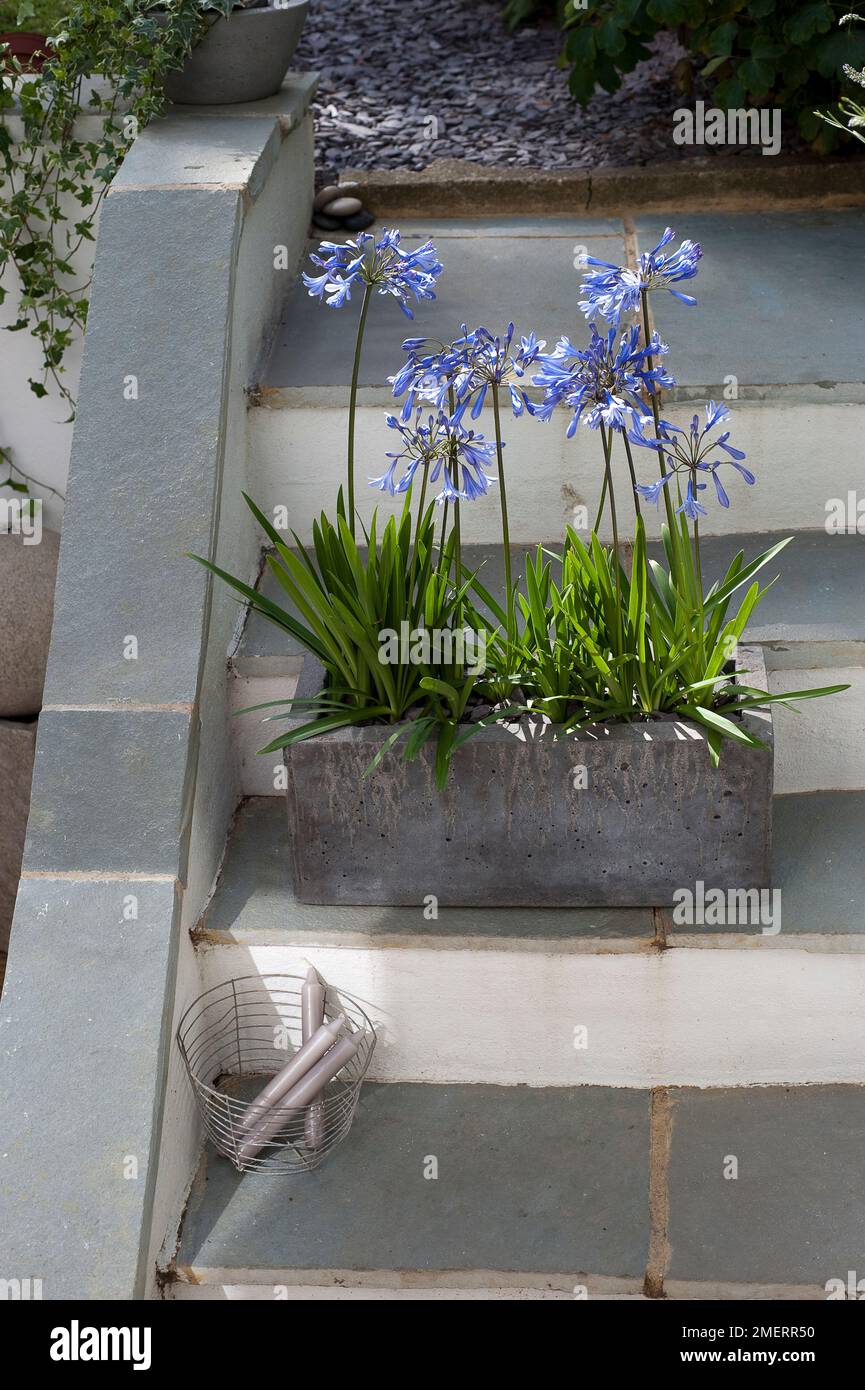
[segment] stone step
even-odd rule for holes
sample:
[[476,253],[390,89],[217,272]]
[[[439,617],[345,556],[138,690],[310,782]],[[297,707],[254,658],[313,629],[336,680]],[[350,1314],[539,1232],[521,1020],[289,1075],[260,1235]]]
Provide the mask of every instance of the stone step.
[[860,1040],[865,1014],[865,873],[860,847],[865,798],[860,792],[776,797],[776,899],[766,899],[763,918],[722,927],[677,925],[668,909],[442,909],[435,918],[418,908],[331,908],[299,904],[289,886],[286,812],[281,800],[253,798],[241,807],[215,894],[194,935],[205,988],[239,975],[304,974],[309,963],[370,1008],[380,1033],[370,1075],[385,1081],[550,1085],[656,1086],[865,1081]]
[[[776,706],[776,789],[782,793],[837,789],[865,789],[865,562],[865,541],[856,535],[831,536],[824,532],[800,533],[765,573],[764,582],[780,575],[759,606],[747,634],[749,641],[763,644],[772,692],[848,682],[851,690],[827,699],[801,703],[795,711]],[[302,661],[302,648],[274,625],[251,613],[232,657],[232,703],[235,710],[291,695]],[[245,795],[268,795],[280,788],[280,757],[259,758],[257,752],[269,739],[259,713],[236,716],[234,730],[241,788]],[[764,533],[708,538],[702,549],[706,584],[723,574],[739,548],[751,559],[778,539]],[[492,593],[504,591],[501,552],[494,546],[466,546],[465,560]],[[268,568],[261,579],[262,593],[284,605],[289,602]],[[515,574],[524,566],[526,546],[514,546],[512,560]]]
[[[748,454],[758,485],[731,485],[731,510],[710,505],[703,533],[823,528],[830,503],[859,486],[865,328],[858,313],[858,271],[865,214],[859,209],[778,214],[714,214],[697,217],[611,220],[502,218],[449,221],[410,219],[402,227],[407,244],[433,236],[445,266],[436,301],[419,305],[411,327],[391,302],[373,301],[359,379],[358,483],[383,471],[384,454],[393,444],[382,414],[395,406],[386,381],[402,364],[401,341],[408,333],[451,339],[467,319],[502,332],[509,315],[520,333],[534,329],[552,345],[562,333],[582,341],[587,331],[577,305],[579,277],[574,258],[582,251],[621,264],[656,242],[666,220],[703,243],[705,255],[694,288],[700,308],[689,310],[664,294],[652,297],[658,328],[671,348],[669,363],[680,384],[664,412],[681,422],[706,398],[731,400],[734,442]],[[250,413],[250,483],[264,509],[287,505],[293,528],[307,540],[313,518],[323,508],[331,510],[344,471],[347,396],[360,296],[338,311],[320,305],[298,283],[286,301],[285,313]],[[512,534],[516,540],[556,540],[581,505],[594,515],[601,469],[597,435],[581,430],[572,442],[565,439],[566,416],[544,426],[527,418],[507,422],[507,468]],[[481,542],[495,538],[499,522],[494,498],[464,509],[465,539]],[[654,477],[654,457],[640,450],[643,480]],[[375,502],[386,512],[391,503],[376,493],[360,509],[368,516]],[[492,411],[486,409],[478,428],[492,435]],[[647,524],[657,529],[658,513],[647,508]],[[844,525],[856,529],[855,506]],[[623,506],[622,533],[632,524]]]
[[862,1203],[865,1090],[842,1086],[654,1091],[585,1086],[550,1088],[366,1083],[351,1133],[320,1170],[287,1178],[237,1173],[226,1160],[207,1152],[193,1184],[176,1259],[170,1270],[176,1295],[218,1298],[551,1298],[639,1297],[642,1291],[679,1298],[818,1299],[847,1284],[849,1270],[860,1268],[865,1226]]

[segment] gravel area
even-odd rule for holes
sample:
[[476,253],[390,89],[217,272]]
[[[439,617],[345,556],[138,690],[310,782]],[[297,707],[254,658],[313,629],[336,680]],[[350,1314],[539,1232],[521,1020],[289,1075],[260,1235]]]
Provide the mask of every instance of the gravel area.
[[319,173],[329,179],[350,168],[420,170],[440,158],[456,158],[487,165],[551,169],[636,164],[715,151],[672,144],[673,111],[688,102],[676,88],[672,70],[685,53],[671,34],[656,39],[654,55],[626,77],[618,93],[598,92],[585,112],[569,93],[567,71],[555,66],[562,46],[562,33],[553,24],[507,32],[497,0],[437,0],[433,6],[402,0],[313,0],[295,60],[296,67],[321,70],[322,79],[315,108]]

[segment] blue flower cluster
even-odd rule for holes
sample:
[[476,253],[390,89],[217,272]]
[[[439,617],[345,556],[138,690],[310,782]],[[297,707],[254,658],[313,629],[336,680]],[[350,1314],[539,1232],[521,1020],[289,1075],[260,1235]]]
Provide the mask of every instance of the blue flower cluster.
[[[659,427],[660,438],[648,438],[644,435],[638,419],[627,435],[633,443],[657,451],[667,470],[657,481],[649,485],[637,485],[637,491],[650,501],[658,503],[662,490],[679,474],[687,474],[685,499],[677,509],[692,520],[707,514],[697,495],[709,485],[698,480],[698,474],[710,473],[720,506],[727,508],[731,505],[717,470],[724,465],[733,467],[750,486],[756,482],[754,474],[742,464],[746,454],[728,443],[730,431],[726,430],[714,439],[707,438],[711,432],[730,417],[729,407],[709,401],[705,407],[706,425],[701,429],[698,415],[694,415],[687,430],[662,420]],[[719,448],[727,457],[711,456]]]
[[637,270],[618,266],[590,257],[585,257],[585,264],[599,267],[598,271],[584,276],[581,289],[584,296],[579,305],[588,319],[598,316],[617,327],[622,315],[640,309],[642,292],[664,289],[686,305],[693,306],[697,304],[696,298],[671,288],[674,283],[695,277],[702,252],[699,244],[685,239],[674,252],[664,255],[664,250],[674,238],[674,231],[668,227],[653,250],[640,254]]
[[528,403],[525,392],[517,384],[538,358],[545,344],[532,334],[520,339],[518,347],[513,351],[514,324],[510,322],[503,337],[496,336],[481,325],[470,331],[462,324],[461,336],[447,345],[420,338],[407,339],[402,345],[409,357],[397,376],[389,378],[395,397],[406,396],[402,411],[403,421],[409,418],[418,400],[429,401],[442,410],[453,402],[453,416],[458,422],[469,408],[472,420],[479,419],[489,388],[507,387],[514,415],[522,414]]
[[[418,408],[414,425],[408,425],[391,414],[386,417],[387,426],[399,433],[403,446],[399,452],[387,454],[389,465],[382,477],[370,479],[370,484],[393,496],[407,492],[419,468],[428,470],[428,481],[434,485],[441,484],[435,500],[440,505],[445,502],[469,501],[486,494],[494,478],[486,474],[485,468],[493,464],[496,456],[496,446],[481,435],[463,427],[458,419],[441,410],[424,418],[422,408]],[[402,466],[403,472],[397,481],[396,475]]]
[[[710,440],[710,433],[730,416],[727,407],[708,402],[704,429],[695,415],[688,430],[659,419],[654,438],[643,431],[659,391],[675,386],[675,379],[660,360],[669,350],[656,333],[644,347],[638,326],[619,331],[622,316],[640,309],[643,294],[660,288],[691,307],[697,299],[672,287],[697,276],[701,245],[686,239],[669,251],[675,233],[668,227],[655,247],[639,256],[636,270],[587,257],[585,264],[598,268],[583,276],[580,307],[590,320],[598,317],[611,326],[603,335],[591,321],[589,344],[582,350],[564,336],[549,354],[533,332],[514,343],[514,324],[509,323],[503,335],[495,335],[483,326],[461,326],[460,336],[448,344],[425,337],[407,338],[402,345],[408,359],[390,380],[395,398],[405,397],[399,418],[389,414],[387,424],[401,435],[402,449],[388,455],[388,469],[370,484],[393,495],[406,492],[421,465],[429,481],[440,485],[437,502],[467,500],[485,495],[494,479],[485,472],[497,457],[497,444],[461,424],[466,414],[477,421],[490,392],[506,387],[515,417],[527,413],[546,422],[560,405],[571,412],[566,437],[573,438],[579,424],[619,432],[630,442],[656,451],[666,472],[653,484],[636,486],[641,495],[657,504],[663,489],[679,474],[687,474],[685,498],[678,509],[693,520],[706,512],[697,495],[708,486],[697,475],[710,473],[720,505],[731,505],[717,472],[720,465],[731,464],[750,485],[755,476],[740,463],[746,455],[729,444],[729,430]],[[334,308],[345,304],[356,282],[394,298],[408,318],[414,317],[407,300],[435,299],[435,284],[443,269],[432,241],[405,251],[397,230],[385,230],[377,241],[367,232],[342,245],[324,240],[311,258],[323,273],[302,276],[308,292]],[[523,382],[532,367],[531,384],[544,392],[540,403],[529,398]],[[425,417],[423,402],[434,409]]]
[[395,298],[402,311],[411,319],[414,315],[407,302],[412,294],[417,301],[435,299],[435,283],[443,269],[431,240],[412,250],[406,250],[400,246],[400,231],[385,229],[377,242],[370,233],[363,233],[344,244],[322,241],[317,252],[309,257],[323,272],[318,275],[303,274],[303,282],[310,295],[338,308],[351,298],[351,288],[358,282]]
[[546,422],[559,405],[565,405],[572,413],[566,436],[572,438],[580,422],[594,430],[603,426],[621,432],[629,428],[633,420],[650,413],[641,393],[675,385],[674,380],[662,365],[654,365],[654,360],[669,350],[655,335],[647,347],[640,347],[640,331],[635,327],[622,334],[618,342],[616,329],[612,328],[602,337],[592,323],[589,346],[581,351],[566,338],[561,338],[552,354],[538,357],[540,370],[532,379],[534,385],[543,388],[544,394],[541,404],[528,403],[530,413]]

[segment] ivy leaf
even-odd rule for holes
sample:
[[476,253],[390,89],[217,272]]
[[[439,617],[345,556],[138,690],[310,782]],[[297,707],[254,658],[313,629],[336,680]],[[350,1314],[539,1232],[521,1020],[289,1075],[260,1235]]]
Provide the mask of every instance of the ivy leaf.
[[46,397],[48,394],[46,387],[41,383],[30,379],[28,382],[30,389],[36,397],[41,399]]

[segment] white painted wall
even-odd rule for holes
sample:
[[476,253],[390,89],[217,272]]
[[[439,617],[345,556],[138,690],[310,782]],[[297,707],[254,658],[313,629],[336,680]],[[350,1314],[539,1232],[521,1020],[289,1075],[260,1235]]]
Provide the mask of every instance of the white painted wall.
[[[861,445],[865,405],[852,403],[819,404],[790,398],[755,402],[737,402],[735,443],[745,451],[758,483],[749,487],[730,468],[724,480],[732,505],[726,511],[710,496],[702,529],[705,535],[823,529],[828,501],[862,485]],[[310,388],[267,392],[262,406],[250,412],[250,475],[255,498],[264,510],[287,505],[291,527],[305,540],[311,539],[311,523],[322,509],[333,513],[338,485],[344,482],[347,418],[341,392]],[[505,456],[511,536],[517,543],[559,539],[576,506],[585,505],[592,526],[601,484],[603,462],[598,434],[584,429],[567,441],[565,414],[545,425],[526,417],[517,420],[504,416]],[[370,517],[376,504],[384,516],[398,505],[367,484],[367,478],[384,472],[386,451],[394,449],[393,435],[383,422],[395,403],[387,394],[370,390],[361,392],[356,441],[358,507],[363,517]],[[488,497],[463,507],[463,536],[470,542],[496,541],[501,535],[496,488]],[[621,448],[613,453],[621,536],[633,535],[633,511],[627,503],[627,464]],[[658,475],[654,456],[646,450],[634,449],[639,481],[650,482]],[[649,535],[658,536],[665,509],[647,505],[643,510]],[[494,437],[492,410],[485,410],[475,427],[488,438]],[[688,406],[669,406],[671,418],[687,417]],[[602,539],[611,539],[608,511],[601,529]]]
[[[13,462],[24,471],[61,493],[65,493],[73,428],[68,419],[69,409],[50,380],[47,384],[49,395],[41,400],[28,387],[28,377],[42,381],[40,342],[26,329],[17,332],[0,331],[0,445],[10,450]],[[0,308],[0,330],[18,318],[20,283],[14,267],[8,267],[0,282],[7,293],[6,301]],[[83,345],[83,336],[77,333],[64,359],[64,381],[73,396],[77,395]],[[76,271],[75,285],[86,283],[93,266],[94,245],[85,241],[73,260]],[[42,494],[31,484],[33,495],[44,496],[44,516],[47,526],[59,530],[63,512],[63,502],[48,492]],[[77,203],[68,195],[61,202],[72,222],[80,216]]]
[[[545,1086],[601,1085],[648,1087],[664,1085],[719,1086],[758,1084],[865,1083],[865,954],[848,945],[829,950],[830,939],[789,940],[757,938],[751,945],[675,947],[667,951],[614,949],[608,941],[591,950],[563,949],[562,943],[540,942],[528,949],[479,949],[472,942],[364,948],[305,945],[217,945],[198,948],[206,987],[245,974],[304,973],[310,959],[323,976],[361,1001],[380,1031],[369,1075],[378,1080]],[[588,1029],[588,1047],[574,1049],[574,1028],[580,1024]]]

